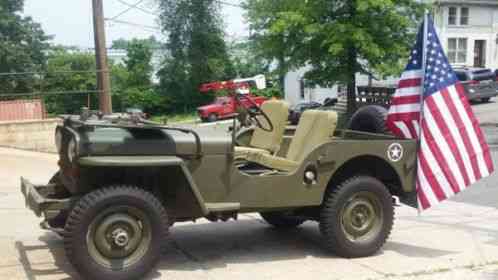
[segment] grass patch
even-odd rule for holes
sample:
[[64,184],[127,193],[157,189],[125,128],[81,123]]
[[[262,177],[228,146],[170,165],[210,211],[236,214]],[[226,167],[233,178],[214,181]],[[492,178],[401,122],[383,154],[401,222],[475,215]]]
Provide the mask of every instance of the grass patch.
[[170,124],[175,123],[189,122],[193,122],[198,120],[198,115],[194,112],[191,113],[177,114],[160,115],[152,116],[151,119],[153,121],[162,123],[166,121],[166,123]]

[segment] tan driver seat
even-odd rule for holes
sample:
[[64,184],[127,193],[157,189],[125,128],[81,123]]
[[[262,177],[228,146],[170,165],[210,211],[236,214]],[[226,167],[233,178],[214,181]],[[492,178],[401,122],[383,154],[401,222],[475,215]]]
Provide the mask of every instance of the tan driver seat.
[[[271,121],[274,129],[270,132],[257,127],[256,126],[250,141],[249,146],[235,146],[235,158],[240,159],[245,159],[250,154],[276,154],[280,148],[281,143],[287,122],[289,113],[289,106],[286,102],[278,100],[270,100],[265,102],[261,105],[261,109],[268,117]],[[266,121],[262,117],[261,124],[265,127]]]
[[294,136],[292,140],[286,157],[284,158],[262,153],[256,154],[252,153],[248,155],[247,160],[277,170],[291,172],[295,170],[315,148],[331,140],[337,125],[337,113],[333,111],[306,110],[302,115]]

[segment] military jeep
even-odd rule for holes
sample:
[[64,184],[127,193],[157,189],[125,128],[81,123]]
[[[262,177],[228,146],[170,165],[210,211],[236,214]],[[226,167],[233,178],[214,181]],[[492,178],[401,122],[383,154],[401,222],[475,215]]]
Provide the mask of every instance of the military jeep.
[[160,257],[161,247],[165,244],[169,228],[176,223],[205,218],[212,222],[235,220],[240,213],[258,212],[269,225],[283,229],[296,227],[307,221],[318,222],[323,238],[323,247],[337,255],[349,258],[369,256],[379,250],[389,236],[393,223],[394,207],[398,201],[415,206],[415,181],[416,141],[397,139],[391,135],[336,129],[337,112],[310,110],[304,112],[297,127],[287,127],[288,106],[285,102],[273,100],[265,102],[257,111],[249,112],[248,117],[254,124],[250,127],[241,128],[238,120],[234,119],[230,130],[207,127],[180,127],[161,125],[138,119],[111,119],[86,113],[79,116],[66,116],[62,125],[57,127],[55,137],[60,158],[59,162],[60,170],[47,185],[35,185],[21,177],[21,188],[28,206],[36,215],[43,217],[42,228],[62,235],[67,259],[83,277],[90,279],[138,279],[152,269]]

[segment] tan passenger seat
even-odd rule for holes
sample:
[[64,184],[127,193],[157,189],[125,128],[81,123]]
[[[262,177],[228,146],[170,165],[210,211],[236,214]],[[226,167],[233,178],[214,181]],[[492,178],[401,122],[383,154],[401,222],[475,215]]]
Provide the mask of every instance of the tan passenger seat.
[[298,168],[307,156],[317,147],[331,140],[333,136],[337,123],[337,113],[332,111],[306,110],[302,115],[294,136],[292,140],[286,157],[284,158],[262,153],[256,154],[249,154],[246,160],[277,170],[291,172]]
[[[280,147],[287,122],[289,113],[289,106],[286,102],[278,100],[270,100],[265,102],[261,105],[261,109],[268,117],[271,121],[274,129],[270,132],[255,126],[255,128],[248,147],[240,146],[235,147],[235,158],[240,159],[245,159],[250,154],[273,154],[277,153]],[[268,126],[264,118],[260,116],[261,122],[263,126]]]

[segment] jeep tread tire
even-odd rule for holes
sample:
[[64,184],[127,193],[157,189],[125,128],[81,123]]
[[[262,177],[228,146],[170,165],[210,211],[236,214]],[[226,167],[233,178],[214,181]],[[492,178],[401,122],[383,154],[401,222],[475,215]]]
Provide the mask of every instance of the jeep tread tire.
[[352,116],[348,124],[348,129],[353,130],[371,133],[387,134],[389,131],[386,125],[387,110],[383,107],[378,105],[367,105],[357,110]]
[[288,213],[277,211],[273,212],[266,212],[260,213],[260,216],[269,224],[277,228],[285,229],[297,227],[298,226],[305,222],[305,220],[297,218],[287,214]]
[[[375,178],[368,176],[356,176],[329,190],[325,194],[319,220],[319,227],[323,237],[325,247],[332,252],[342,257],[353,258],[370,256],[377,252],[383,245],[390,234],[392,228],[394,216],[394,210],[392,201],[392,197],[385,185]],[[355,203],[354,197],[361,194],[367,194],[379,201],[379,209],[382,216],[381,222],[379,222],[378,229],[366,238],[362,240],[355,240],[353,241],[349,238],[343,225],[345,209],[348,209],[348,205]]]
[[[151,270],[159,260],[161,252],[165,244],[165,239],[168,233],[169,222],[164,207],[154,195],[140,188],[129,186],[113,186],[96,190],[86,195],[78,201],[68,217],[64,233],[64,248],[68,260],[85,279],[98,279],[131,280],[139,279]],[[90,236],[90,229],[101,213],[112,207],[120,207],[124,209],[139,209],[145,218],[142,224],[149,224],[148,231],[150,238],[141,252],[142,256],[126,267],[107,267],[100,264],[92,257],[87,235]],[[117,212],[108,215],[122,214],[127,212]],[[143,232],[145,226],[141,226]]]

